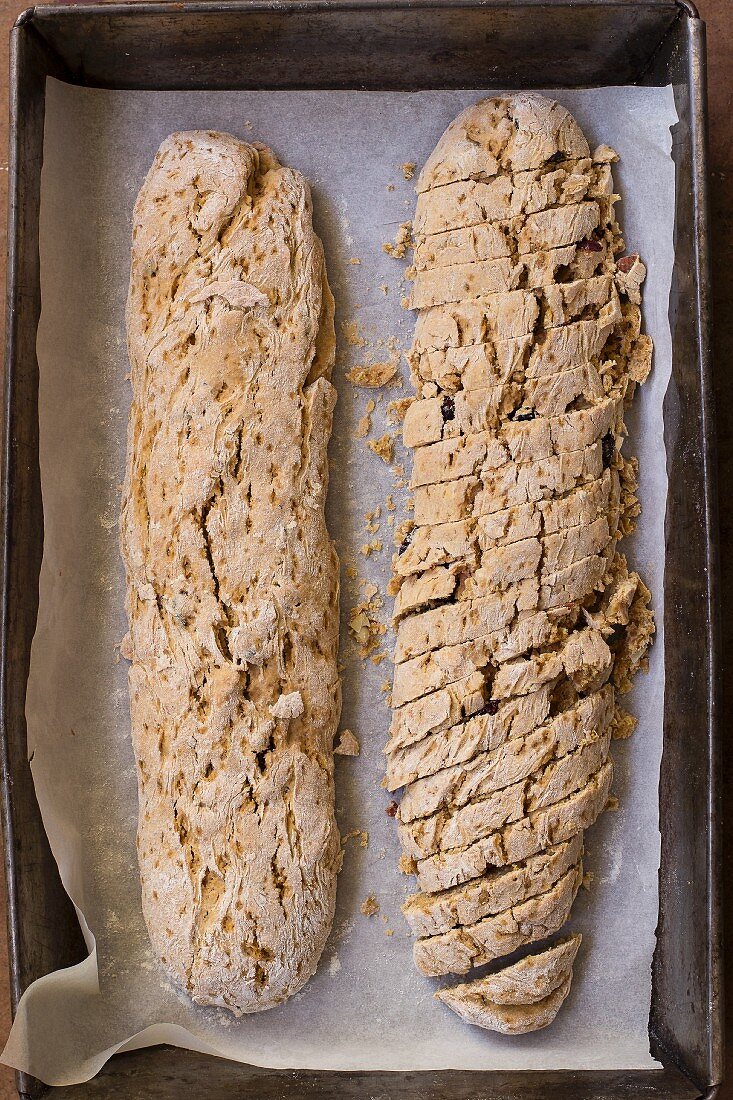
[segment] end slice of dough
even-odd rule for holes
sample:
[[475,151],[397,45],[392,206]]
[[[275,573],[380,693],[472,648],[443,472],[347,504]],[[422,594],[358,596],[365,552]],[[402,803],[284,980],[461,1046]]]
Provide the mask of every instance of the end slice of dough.
[[572,979],[572,968],[582,937],[574,935],[541,953],[528,956],[516,963],[484,978],[438,991],[435,996],[470,1024],[504,1034],[523,1034],[543,1028],[551,1024],[570,990]]

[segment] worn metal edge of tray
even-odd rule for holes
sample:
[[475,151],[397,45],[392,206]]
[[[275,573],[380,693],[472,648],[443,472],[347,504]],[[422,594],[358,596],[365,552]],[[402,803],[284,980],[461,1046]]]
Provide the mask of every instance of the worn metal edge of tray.
[[703,481],[705,505],[707,568],[708,721],[709,781],[708,798],[708,925],[711,954],[709,980],[710,1057],[714,1090],[722,1082],[725,1052],[722,918],[721,805],[720,778],[721,768],[720,707],[721,679],[721,644],[717,449],[712,349],[712,309],[708,175],[708,139],[707,70],[704,23],[697,17],[691,24],[690,81],[693,169],[696,252],[696,310],[701,390]]
[[[709,813],[713,823],[718,817],[720,797],[717,770],[720,748],[718,732],[720,680],[716,471],[713,415],[706,162],[704,46],[699,47],[704,25],[689,0],[674,0],[681,14],[699,23],[697,57],[691,56],[690,95],[698,109],[692,111],[693,190],[695,195],[696,233],[695,278],[699,361],[703,423],[703,485],[708,567],[707,588],[707,640],[710,655],[708,688],[711,771]],[[16,296],[19,292],[16,267],[18,220],[18,149],[20,114],[15,67],[11,58],[10,85],[11,127],[9,169],[9,209],[6,367],[4,382],[4,415],[0,493],[3,528],[0,538],[0,651],[0,793],[6,842],[5,859],[8,888],[9,949],[14,1010],[21,992],[17,953],[19,920],[14,874],[12,785],[5,720],[6,650],[10,593],[8,569],[9,529],[7,518],[12,505],[10,470],[12,381],[16,346],[14,320]],[[215,12],[224,10],[275,11],[291,6],[300,10],[430,8],[445,6],[461,8],[476,7],[475,0],[448,0],[444,5],[430,0],[327,0],[262,0],[194,2],[186,4],[140,3],[83,6],[84,13],[125,12],[132,7],[152,13],[163,10]],[[712,828],[708,837],[708,886],[709,926],[715,952],[709,973],[711,1066],[722,1068],[722,959],[720,943],[720,845],[717,829]],[[81,6],[27,8],[17,20],[17,28],[32,20],[36,12],[72,19]],[[603,6],[632,7],[637,0],[590,0]],[[546,6],[577,6],[573,0],[543,0]],[[542,5],[542,0],[516,0],[516,7]],[[484,7],[504,6],[506,0],[481,0]],[[715,1096],[718,1090],[718,1083],[705,1087],[704,1096]],[[654,6],[669,7],[668,0],[645,0]]]
[[[74,13],[95,14],[120,14],[133,9],[152,13],[179,14],[193,13],[212,14],[224,11],[259,12],[284,12],[292,10],[299,12],[333,12],[354,10],[441,9],[449,8],[462,9],[514,7],[579,8],[579,0],[481,0],[386,0],[119,0],[113,3],[86,3],[82,1],[75,3],[31,5],[19,14],[16,25],[38,16],[46,17],[73,18]],[[643,0],[644,7],[677,10],[694,19],[701,19],[692,0]],[[640,0],[581,0],[581,6],[637,9],[640,5]]]

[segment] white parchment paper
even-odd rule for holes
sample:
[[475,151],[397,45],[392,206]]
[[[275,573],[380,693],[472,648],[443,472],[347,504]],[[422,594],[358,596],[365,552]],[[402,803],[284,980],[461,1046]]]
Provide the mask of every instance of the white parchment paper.
[[[53,1084],[87,1080],[115,1051],[164,1041],[268,1067],[349,1069],[636,1068],[653,1066],[647,1036],[651,964],[658,910],[658,775],[662,744],[664,519],[667,491],[661,408],[671,368],[668,304],[673,257],[674,185],[670,127],[676,120],[672,90],[628,87],[552,93],[574,113],[592,143],[611,143],[623,156],[615,171],[627,244],[640,252],[649,268],[644,301],[645,327],[655,341],[654,369],[628,418],[631,436],[625,448],[640,455],[643,518],[626,551],[652,590],[658,631],[647,677],[641,677],[628,702],[640,723],[632,740],[614,745],[619,811],[607,814],[586,836],[586,865],[595,881],[575,902],[570,926],[584,936],[570,999],[550,1029],[510,1040],[467,1026],[432,998],[436,983],[417,973],[399,906],[415,883],[399,873],[396,829],[385,811],[389,798],[379,786],[389,717],[382,688],[391,666],[360,662],[347,643],[348,614],[360,591],[345,569],[351,563],[385,589],[392,537],[383,514],[379,534],[364,532],[364,513],[383,502],[393,487],[393,473],[353,435],[369,396],[378,396],[373,437],[386,430],[386,403],[409,390],[355,391],[343,375],[352,365],[387,358],[387,338],[409,345],[413,318],[400,307],[405,266],[380,249],[412,212],[415,194],[398,166],[425,160],[446,125],[479,91],[399,93],[331,92],[126,92],[80,89],[49,80],[41,204],[40,441],[45,536],[39,612],[27,698],[29,749],[39,805],[63,881],[80,914],[91,956],[80,965],[39,979],[24,995],[2,1060]],[[271,145],[284,162],[300,169],[312,183],[316,227],[324,242],[339,326],[356,320],[363,347],[341,338],[335,381],[340,393],[333,438],[329,521],[342,557],[344,700],[342,725],[357,732],[363,754],[337,762],[338,815],[342,831],[367,830],[367,847],[352,838],[346,846],[335,924],[318,972],[301,993],[279,1009],[237,1020],[223,1012],[195,1007],[171,987],[152,957],[141,913],[134,837],[137,805],[124,663],[115,649],[125,630],[117,524],[129,399],[124,324],[132,204],[158,145],[172,130],[216,128]],[[367,919],[359,906],[369,892],[377,895],[381,912]],[[358,548],[379,537],[385,549],[364,559]]]

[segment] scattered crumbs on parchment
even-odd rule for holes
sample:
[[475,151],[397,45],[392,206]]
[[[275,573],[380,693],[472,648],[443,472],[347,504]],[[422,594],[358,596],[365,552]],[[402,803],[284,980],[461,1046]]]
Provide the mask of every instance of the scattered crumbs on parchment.
[[392,494],[388,494],[386,498],[386,507],[388,511],[393,512],[396,510],[396,505],[393,498]]
[[394,515],[391,514],[387,516],[387,526],[391,528],[394,526]]
[[587,891],[591,890],[593,886],[595,876],[592,871],[588,871],[583,874],[581,883],[582,887]]
[[347,577],[351,580],[356,580],[358,576],[357,570],[355,566],[350,564],[351,565],[347,565],[345,570]]
[[352,265],[361,265],[361,259],[356,257],[353,257],[349,259],[349,264]]
[[385,242],[382,246],[383,251],[395,259],[403,259],[409,248],[413,247],[412,232],[412,222],[408,221],[400,225],[393,242]]
[[366,849],[369,841],[369,835],[367,830],[354,829],[347,833],[342,835],[341,840],[342,847],[345,847],[348,841],[354,839],[358,839],[361,848]]
[[416,162],[407,162],[400,165],[404,179],[407,181],[411,180],[413,178],[416,166]]
[[250,120],[246,120],[244,124],[246,130],[250,131],[253,129],[253,125],[251,121]]
[[391,680],[386,680],[381,683],[380,689],[383,694],[390,693],[392,685]]
[[350,729],[344,729],[340,734],[339,741],[333,752],[339,755],[354,757],[360,755],[360,745],[358,740],[354,734]]
[[391,183],[390,183],[386,185],[386,190],[389,192],[394,192],[395,190],[395,185]]
[[385,385],[393,379],[397,372],[399,364],[399,356],[393,356],[388,360],[371,364],[357,365],[346,373],[346,377],[354,386],[370,388],[378,388]]
[[355,319],[351,321],[345,321],[341,323],[341,328],[347,343],[351,346],[361,348],[366,346],[367,341],[361,334],[358,323]]
[[387,464],[392,463],[394,456],[394,436],[386,433],[378,439],[368,441],[368,448]]
[[401,307],[405,310],[409,310],[411,307],[410,299],[406,296],[402,296],[400,302]]
[[378,585],[363,579],[362,584],[364,591],[364,595],[365,599],[370,600],[379,593]]
[[373,665],[377,666],[383,662],[387,657],[387,653],[383,651],[372,655],[370,659]]
[[386,814],[391,817],[396,817],[399,809],[398,803],[393,799],[388,805],[385,810]]
[[383,293],[385,296],[389,294],[389,286],[386,284],[380,284],[380,288],[379,288]]
[[342,965],[338,955],[334,953],[329,960],[328,971],[330,976],[336,976],[341,971]]
[[637,719],[629,713],[617,708],[611,723],[612,738],[617,740],[630,738],[637,726]]
[[391,938],[394,934],[394,930],[392,928],[388,927],[385,930],[385,935]]
[[407,411],[417,398],[413,397],[407,397],[390,401],[387,407],[387,419],[389,423],[395,425],[403,422]]
[[398,865],[400,872],[407,875],[415,874],[417,870],[417,865],[415,860],[411,857],[401,854]]
[[374,894],[369,894],[361,904],[360,909],[363,915],[370,917],[378,913],[380,908],[379,904]]
[[620,805],[619,800],[615,795],[611,795],[608,799],[605,806],[605,810],[612,811],[617,811]]

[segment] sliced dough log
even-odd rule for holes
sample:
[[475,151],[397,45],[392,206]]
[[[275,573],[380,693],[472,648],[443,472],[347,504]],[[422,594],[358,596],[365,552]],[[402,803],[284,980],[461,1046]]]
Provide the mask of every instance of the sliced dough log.
[[439,853],[419,862],[417,868],[419,886],[422,891],[431,892],[447,889],[483,875],[491,868],[518,862],[550,846],[566,840],[592,825],[605,806],[609,795],[613,772],[612,761],[610,757],[583,788],[558,803],[535,812],[491,836],[482,839],[462,849]]
[[452,973],[465,974],[473,967],[485,964],[557,932],[567,919],[582,879],[582,861],[562,876],[547,892],[530,898],[494,916],[487,917],[473,925],[458,927],[440,935],[418,939],[412,948],[416,967],[428,976],[439,976]]
[[[578,700],[575,705],[555,716],[547,724],[539,725],[528,734],[506,740],[489,750],[477,753],[470,761],[448,767],[410,783],[402,797],[399,810],[399,820],[405,822],[424,817],[442,808],[460,806],[493,790],[508,786],[535,772],[551,760],[577,749],[591,731],[600,736],[609,726],[614,713],[614,694],[611,685],[606,685],[600,690]],[[450,738],[451,731],[447,731],[446,740]]]
[[466,847],[541,808],[558,802],[585,786],[589,779],[607,760],[611,733],[609,729],[599,734],[591,730],[587,730],[579,748],[550,762],[535,775],[455,808],[442,809],[427,817],[399,825],[398,831],[404,854],[416,860],[424,859],[437,852]]
[[583,833],[579,832],[573,837],[527,858],[523,861],[451,889],[432,894],[420,893],[410,896],[401,910],[415,936],[426,937],[444,933],[458,926],[470,925],[522,902],[532,896],[546,892],[571,868],[579,862],[583,849]]
[[435,996],[467,1022],[486,1029],[509,1035],[525,1034],[545,1027],[552,1023],[570,990],[573,964],[581,941],[581,935],[574,935],[539,954],[529,956],[486,977],[438,991]]
[[[562,108],[537,96],[490,99],[462,114],[444,135],[418,181],[412,304],[419,312],[409,360],[417,395],[404,420],[403,441],[412,450],[413,526],[393,560],[396,631],[393,720],[387,755],[387,787],[405,787],[397,817],[405,864],[416,870],[421,893],[407,901],[404,912],[417,935],[415,962],[427,974],[463,973],[557,931],[568,914],[581,877],[582,834],[606,805],[613,772],[608,748],[616,724],[614,691],[627,688],[652,631],[647,592],[615,549],[638,513],[634,465],[620,456],[624,409],[650,368],[650,342],[640,334],[639,288],[646,269],[633,257],[618,265],[615,258],[625,247],[613,212],[612,150],[602,146],[591,159],[578,127]],[[577,937],[445,995],[446,1003],[481,1026],[518,1034],[550,1023],[570,988]]]

